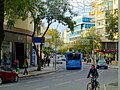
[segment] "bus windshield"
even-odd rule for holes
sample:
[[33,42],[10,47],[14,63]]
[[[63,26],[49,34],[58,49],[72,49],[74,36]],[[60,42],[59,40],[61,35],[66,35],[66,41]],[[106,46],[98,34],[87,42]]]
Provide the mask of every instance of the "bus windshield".
[[71,53],[73,54],[68,54],[68,60],[79,60],[80,58],[80,54],[75,53],[77,54],[75,54]]

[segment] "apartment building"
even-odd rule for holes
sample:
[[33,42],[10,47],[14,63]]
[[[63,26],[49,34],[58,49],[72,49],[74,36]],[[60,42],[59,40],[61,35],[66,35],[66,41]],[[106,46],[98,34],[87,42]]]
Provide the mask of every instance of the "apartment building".
[[113,58],[115,58],[115,54],[117,53],[117,43],[118,42],[109,40],[105,37],[107,37],[106,28],[105,29],[107,21],[106,20],[106,11],[109,10],[115,12],[117,11],[118,5],[118,1],[116,0],[94,0],[91,4],[92,8],[93,6],[93,10],[94,11],[90,12],[90,16],[91,15],[95,16],[94,22],[95,20],[95,25],[96,33],[101,36],[101,38],[102,42],[101,40],[102,47],[100,51],[102,51],[105,55],[109,55]]
[[69,30],[65,30],[64,33],[64,39],[65,37],[64,41],[68,43],[71,42],[72,42],[80,37],[82,33],[83,33],[90,28],[96,25],[94,24],[96,23],[90,21],[95,17],[89,16],[85,15],[87,16],[80,16],[76,17],[73,19],[76,23],[75,27],[74,28],[74,32],[72,32]]

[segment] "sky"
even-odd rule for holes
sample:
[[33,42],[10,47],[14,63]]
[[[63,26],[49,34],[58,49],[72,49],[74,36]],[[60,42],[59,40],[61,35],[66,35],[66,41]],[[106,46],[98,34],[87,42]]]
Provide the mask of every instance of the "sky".
[[[92,9],[90,5],[90,3],[94,0],[70,0],[72,10],[76,13],[78,13],[80,15],[88,15],[88,11],[89,13]],[[67,26],[61,25],[63,24],[59,24],[58,22],[56,22],[54,23],[49,27],[57,29],[58,31],[62,32],[67,29]]]

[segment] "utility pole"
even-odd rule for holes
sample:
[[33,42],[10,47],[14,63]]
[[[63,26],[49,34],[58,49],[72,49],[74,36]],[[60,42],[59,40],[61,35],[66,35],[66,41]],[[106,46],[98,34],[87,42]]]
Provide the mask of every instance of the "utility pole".
[[[120,0],[118,0],[118,35],[119,33],[118,37],[119,35],[118,40],[118,67],[120,67]],[[120,68],[118,68],[118,89],[120,89]]]
[[94,39],[94,35],[93,37],[93,63],[95,66],[95,51],[94,48],[95,50]]

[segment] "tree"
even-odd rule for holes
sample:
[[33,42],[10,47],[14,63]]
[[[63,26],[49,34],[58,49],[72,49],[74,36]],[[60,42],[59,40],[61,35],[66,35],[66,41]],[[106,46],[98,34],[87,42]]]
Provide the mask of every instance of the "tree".
[[[3,28],[4,18],[4,0],[0,0],[0,58],[1,56],[1,45],[5,35],[4,32]],[[1,58],[0,60],[0,65],[1,63]]]
[[118,36],[118,14],[113,14],[109,11],[106,11],[106,31],[108,35],[107,37],[109,40],[113,40],[114,41],[116,39],[115,36],[119,37]]
[[[44,51],[43,49],[44,54],[45,54],[49,55],[51,50],[53,51],[53,48],[55,48],[55,45],[57,47],[61,46],[62,41],[60,39],[60,32],[58,30],[54,29],[49,29],[45,36],[45,37],[50,36],[52,37],[47,39],[46,37],[45,43],[46,42],[50,43],[49,44],[49,47],[44,47]],[[53,46],[53,47],[52,48],[52,46]]]
[[[74,48],[75,50],[79,50],[84,53],[91,53],[93,49],[97,49],[95,48],[99,49],[98,48],[100,49],[100,45],[99,44],[101,40],[100,41],[100,36],[97,35],[95,31],[95,27],[91,27],[86,33],[83,34],[85,35],[82,35],[78,38],[79,39],[74,42]],[[94,44],[94,45],[93,46],[93,44]]]
[[63,54],[66,54],[67,50],[68,52],[68,47],[63,45],[64,46],[60,47],[61,48],[57,51]]
[[[45,31],[42,36],[41,38],[43,38],[48,30],[51,24],[54,22],[58,21],[58,22],[63,24],[64,25],[68,25],[68,28],[70,28],[72,32],[73,30],[73,29],[75,22],[72,21],[72,16],[76,14],[73,14],[70,8],[70,7],[69,3],[65,0],[46,0],[44,3],[43,0],[16,0],[18,1],[12,0],[0,0],[0,7],[1,11],[0,14],[0,18],[2,22],[0,24],[1,24],[0,26],[3,27],[4,18],[5,19],[7,20],[7,24],[8,28],[10,28],[14,27],[16,21],[19,19],[26,20],[24,19],[28,18],[28,14],[30,13],[31,14],[31,18],[33,18],[34,26],[34,31],[32,35],[32,39],[34,39],[35,35],[35,33],[38,29],[38,27],[43,19],[46,19],[48,24]],[[41,70],[41,63],[42,51],[42,47],[43,43],[41,43],[40,48],[40,55],[39,57],[38,50],[36,47],[34,42],[33,41],[34,47],[35,49],[37,54],[38,70]],[[4,31],[2,27],[1,29],[0,38],[2,38],[0,42],[0,47],[3,40],[5,38],[3,37],[2,36],[4,36]],[[68,11],[70,16],[66,16],[66,12],[68,13]],[[4,12],[5,9],[5,14]],[[6,7],[3,7],[4,6]]]
[[[58,22],[63,24],[64,25],[68,25],[68,29],[69,27],[71,31],[73,31],[75,22],[72,21],[72,17],[73,13],[71,11],[70,7],[69,2],[66,2],[66,0],[45,0],[47,1],[43,3],[46,4],[43,6],[47,8],[46,9],[44,19],[48,20],[47,21],[47,25],[48,24],[45,31],[42,35],[41,38],[43,38],[48,30],[51,24],[54,22],[58,21]],[[40,46],[40,63],[42,59],[42,47],[43,43],[41,43]],[[65,15],[67,11],[68,12],[70,13],[70,16],[67,16]],[[40,65],[38,65],[38,70],[42,70],[40,68]],[[44,15],[43,13],[39,13],[41,17],[41,14]],[[43,18],[40,19],[43,20]],[[39,8],[38,6],[37,8]]]

